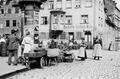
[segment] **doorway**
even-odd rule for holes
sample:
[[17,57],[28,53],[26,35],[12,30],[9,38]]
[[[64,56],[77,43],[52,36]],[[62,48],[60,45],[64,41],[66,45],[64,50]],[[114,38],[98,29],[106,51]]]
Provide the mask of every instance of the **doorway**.
[[73,43],[74,39],[74,32],[69,32],[69,41],[72,41]]

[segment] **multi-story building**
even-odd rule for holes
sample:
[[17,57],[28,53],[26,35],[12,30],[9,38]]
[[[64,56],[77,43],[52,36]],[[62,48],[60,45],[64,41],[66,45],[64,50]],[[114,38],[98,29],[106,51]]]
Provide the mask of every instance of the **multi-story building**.
[[0,35],[6,34],[7,35],[11,34],[11,30],[14,29],[19,29],[20,31],[21,25],[21,12],[19,8],[20,7],[14,7],[12,6],[13,2],[12,0],[1,0],[0,3],[1,3],[0,6]]
[[[117,38],[119,37],[118,30],[120,22],[119,17],[120,12],[118,8],[117,9],[116,4],[114,1],[110,0],[47,0],[46,2],[42,2],[39,0],[18,0],[21,1],[17,3],[22,10],[25,14],[24,16],[24,20],[21,21],[21,12],[18,8],[17,10],[18,7],[13,7],[11,3],[13,3],[17,1],[15,0],[14,2],[12,1],[9,2],[9,5],[5,4],[4,0],[1,2],[4,2],[4,5],[1,6],[0,22],[1,30],[0,32],[6,34],[10,34],[11,29],[15,28],[19,28],[19,26],[22,26],[21,28],[22,28],[21,32],[27,28],[33,30],[32,33],[34,33],[35,26],[33,25],[37,24],[39,31],[39,38],[40,40],[51,39],[61,40],[66,41],[71,40],[75,40],[79,42],[81,42],[81,38],[85,38],[86,43],[87,41],[88,46],[92,46],[93,42],[93,39],[98,35],[100,35],[103,41],[103,48],[108,49],[110,42],[113,41],[114,45],[115,48],[116,44],[116,36]],[[9,7],[10,8],[14,11],[8,12],[8,11]],[[24,23],[24,28],[22,25],[21,23]],[[37,4],[37,1],[40,3],[40,4]],[[38,6],[41,4],[42,4],[41,7]],[[16,11],[19,11],[19,13],[16,13]],[[12,21],[15,20],[17,21]],[[32,8],[32,12],[31,10]]]
[[104,1],[102,0],[46,0],[48,1],[42,4],[44,5],[41,5],[40,14],[40,39],[44,39],[51,38],[59,40],[70,40],[75,39],[73,40],[81,41],[81,38],[85,37],[85,39],[88,44],[92,44],[93,42],[93,38],[98,35],[101,35],[101,32],[104,28],[104,23],[105,19],[104,12]]
[[114,50],[119,49],[115,47],[118,47],[119,43],[119,39],[118,41],[119,35],[120,21],[120,11],[116,6],[116,5],[115,1],[111,0],[105,0],[105,30],[103,34],[103,40],[104,44],[103,42],[104,46],[103,44],[104,48],[108,49],[109,47],[110,42],[112,41],[113,45],[112,43],[113,47]]

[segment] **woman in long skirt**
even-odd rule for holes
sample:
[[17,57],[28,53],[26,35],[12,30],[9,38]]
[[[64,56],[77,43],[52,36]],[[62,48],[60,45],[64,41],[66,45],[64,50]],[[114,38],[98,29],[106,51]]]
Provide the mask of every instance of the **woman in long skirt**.
[[84,41],[84,39],[82,39],[82,42],[80,46],[79,56],[77,57],[82,58],[80,59],[84,61],[86,59],[87,59],[86,49],[86,45]]
[[24,53],[28,53],[32,50],[34,41],[33,40],[31,36],[30,37],[30,32],[27,32],[25,37],[23,38],[22,45],[24,45],[23,55]]
[[94,42],[94,48],[93,55],[94,59],[97,59],[100,60],[98,59],[102,57],[101,52],[102,40],[97,37],[96,36],[96,40]]

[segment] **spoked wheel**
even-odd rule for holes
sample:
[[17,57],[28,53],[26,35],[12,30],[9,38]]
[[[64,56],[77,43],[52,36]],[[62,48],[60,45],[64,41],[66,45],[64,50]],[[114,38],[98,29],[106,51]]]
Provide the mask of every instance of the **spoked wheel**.
[[44,57],[41,57],[40,60],[39,65],[40,63],[40,68],[43,68],[45,66],[45,62]]
[[30,63],[26,63],[26,67],[27,69],[31,69],[31,64]]
[[48,64],[48,66],[50,66],[52,61],[53,60],[49,59]]
[[73,54],[71,54],[70,59],[71,62],[73,62],[74,58],[75,58]]

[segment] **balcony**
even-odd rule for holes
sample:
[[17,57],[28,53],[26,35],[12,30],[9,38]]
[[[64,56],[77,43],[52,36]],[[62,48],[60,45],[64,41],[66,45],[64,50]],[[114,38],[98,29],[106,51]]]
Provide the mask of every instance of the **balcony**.
[[46,0],[19,0],[19,1],[20,4],[25,3],[36,3],[41,4],[43,2],[48,1]]
[[14,0],[12,4],[13,7],[19,7],[19,2],[15,0]]
[[105,20],[108,25],[114,28],[116,28],[117,27],[113,21],[112,18],[113,20],[113,16],[111,15],[107,15],[106,20]]

